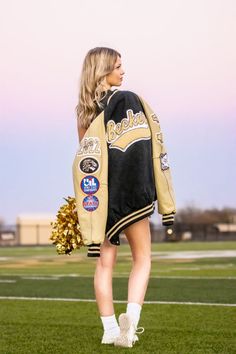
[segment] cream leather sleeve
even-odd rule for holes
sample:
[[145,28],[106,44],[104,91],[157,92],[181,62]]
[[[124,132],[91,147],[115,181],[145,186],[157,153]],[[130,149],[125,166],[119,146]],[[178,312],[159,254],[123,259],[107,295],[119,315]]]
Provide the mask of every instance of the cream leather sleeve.
[[[176,213],[176,205],[172,179],[168,158],[168,154],[163,140],[163,134],[160,125],[159,118],[144,99],[139,96],[143,106],[145,112],[144,112],[148,120],[151,131],[152,137],[153,163],[156,189],[157,195],[157,199],[158,213],[163,215],[167,215]],[[169,218],[163,217],[163,221],[166,218],[166,225],[173,223],[173,219],[171,223],[170,215]]]
[[73,172],[73,180],[76,203],[79,223],[83,241],[85,245],[104,243],[108,206],[108,162],[107,145],[105,137],[104,115],[103,111],[90,125],[80,143],[79,148],[74,159],[72,170]]

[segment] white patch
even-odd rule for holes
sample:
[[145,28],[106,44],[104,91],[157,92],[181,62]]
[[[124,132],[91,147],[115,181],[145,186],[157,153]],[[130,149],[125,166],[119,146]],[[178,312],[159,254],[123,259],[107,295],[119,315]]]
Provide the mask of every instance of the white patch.
[[169,168],[169,164],[168,157],[167,153],[162,154],[162,153],[160,154],[161,168],[163,171],[168,169]]
[[85,137],[81,140],[80,145],[80,146],[77,152],[77,155],[101,155],[101,145],[99,137]]

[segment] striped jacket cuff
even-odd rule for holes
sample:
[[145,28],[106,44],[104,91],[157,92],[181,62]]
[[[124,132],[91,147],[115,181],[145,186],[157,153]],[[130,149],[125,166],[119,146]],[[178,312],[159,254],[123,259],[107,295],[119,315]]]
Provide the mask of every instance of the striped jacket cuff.
[[88,245],[88,249],[87,256],[90,257],[100,257],[100,248],[101,244],[100,243],[98,244],[92,244]]
[[174,216],[175,212],[172,212],[168,214],[163,214],[162,217],[162,225],[165,226],[173,225],[174,221]]

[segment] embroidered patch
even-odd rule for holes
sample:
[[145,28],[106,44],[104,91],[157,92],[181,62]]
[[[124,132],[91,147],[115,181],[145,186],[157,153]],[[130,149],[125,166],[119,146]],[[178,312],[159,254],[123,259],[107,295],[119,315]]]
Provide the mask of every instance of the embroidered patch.
[[152,120],[158,124],[160,123],[158,118],[156,114],[154,113],[152,113],[151,116]]
[[91,176],[87,176],[82,179],[81,182],[80,186],[84,193],[89,194],[93,194],[97,192],[99,188],[100,184],[98,180],[95,176],[89,175]]
[[168,157],[167,153],[161,153],[160,156],[161,166],[161,170],[167,170],[169,168],[169,164]]
[[160,133],[156,133],[156,137],[157,141],[161,144],[163,144],[163,135],[161,131]]
[[92,157],[87,157],[89,158],[85,158],[81,160],[80,159],[79,165],[79,169],[80,167],[81,172],[88,174],[88,173],[92,173],[96,172],[99,168],[99,164],[98,160]]
[[101,155],[101,148],[100,139],[97,137],[85,137],[87,138],[83,138],[80,143],[80,146],[77,152],[77,155],[84,155],[88,154],[93,155],[97,155],[95,154]]
[[86,196],[83,200],[83,205],[84,209],[90,212],[91,212],[97,209],[99,204],[99,201],[97,197],[93,195],[90,195]]

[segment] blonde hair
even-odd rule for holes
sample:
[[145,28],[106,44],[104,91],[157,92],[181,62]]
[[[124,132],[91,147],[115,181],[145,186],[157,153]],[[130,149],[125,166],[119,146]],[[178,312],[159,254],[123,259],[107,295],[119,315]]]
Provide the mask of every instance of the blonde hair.
[[79,93],[79,101],[76,107],[76,112],[79,126],[83,128],[87,129],[91,123],[97,115],[98,106],[103,109],[104,108],[100,100],[104,98],[106,95],[102,97],[102,92],[107,90],[104,84],[106,81],[106,75],[110,74],[114,69],[115,64],[118,56],[121,57],[120,53],[113,49],[105,47],[96,47],[89,50],[84,59],[82,70],[80,78]]

